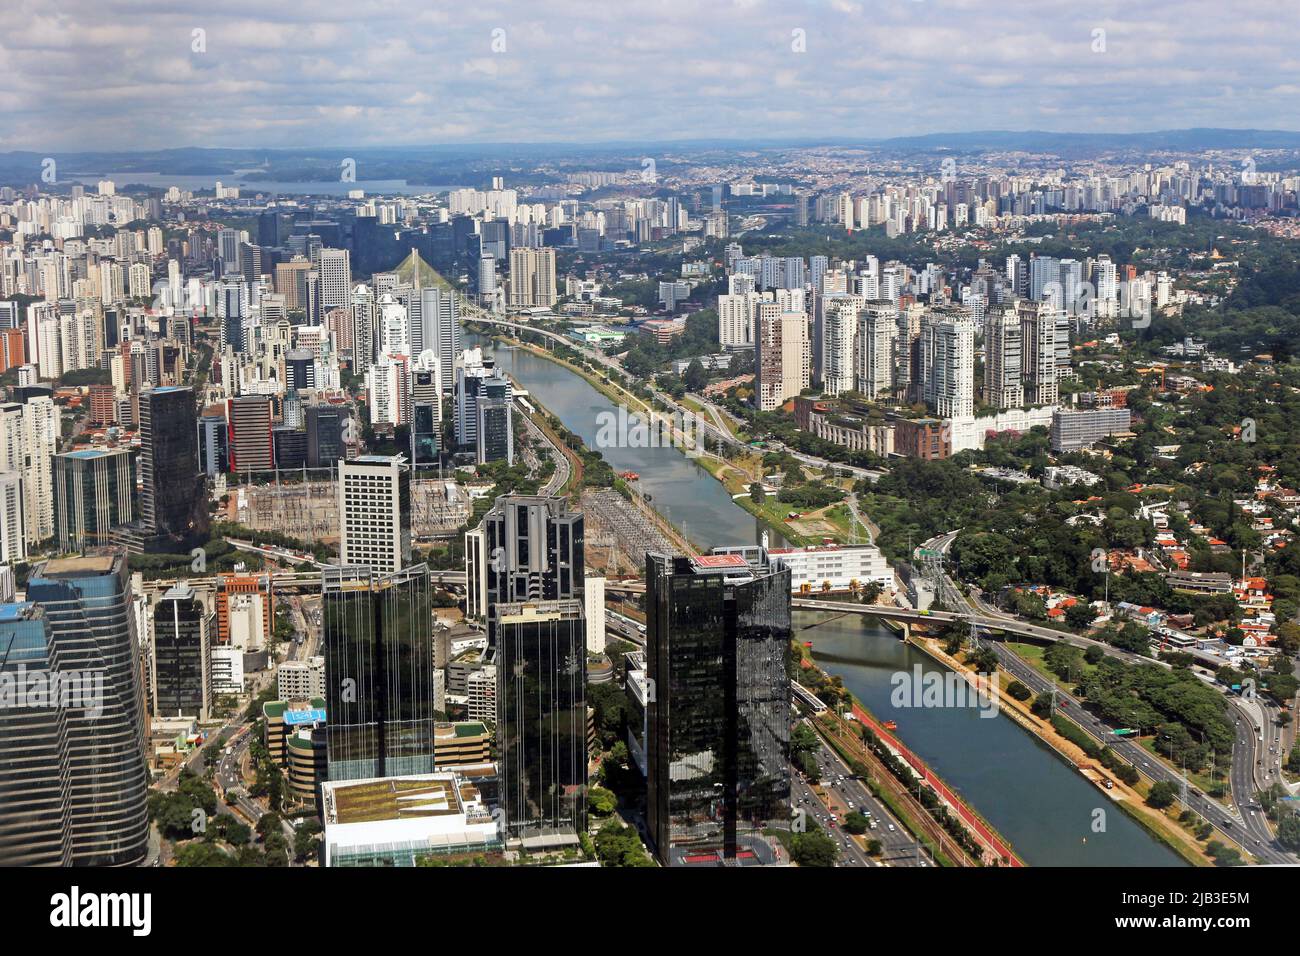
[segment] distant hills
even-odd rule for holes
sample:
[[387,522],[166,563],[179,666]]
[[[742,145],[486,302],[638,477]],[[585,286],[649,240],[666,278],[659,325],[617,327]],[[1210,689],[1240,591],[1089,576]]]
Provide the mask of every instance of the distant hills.
[[811,138],[697,139],[652,142],[548,143],[498,143],[379,147],[326,146],[288,149],[183,147],[160,150],[122,151],[0,151],[0,183],[19,186],[40,181],[41,161],[49,155],[57,160],[60,180],[110,173],[156,173],[175,176],[232,177],[254,185],[258,180],[325,181],[336,178],[340,160],[349,156],[364,164],[369,179],[405,179],[416,184],[447,182],[449,176],[465,177],[500,164],[562,159],[612,167],[653,150],[681,154],[697,150],[716,155],[727,151],[821,146],[858,147],[890,153],[1017,151],[1054,154],[1074,159],[1117,153],[1137,156],[1170,151],[1192,153],[1209,149],[1300,150],[1300,132],[1283,130],[1194,128],[1133,133],[989,130],[879,138]]

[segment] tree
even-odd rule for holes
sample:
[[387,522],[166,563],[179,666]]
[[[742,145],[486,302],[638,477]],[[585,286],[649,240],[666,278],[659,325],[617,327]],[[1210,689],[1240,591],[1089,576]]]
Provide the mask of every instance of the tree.
[[708,384],[708,375],[699,359],[695,358],[691,360],[682,377],[686,388],[693,392],[698,391]]
[[792,860],[799,866],[814,867],[833,867],[837,856],[837,845],[826,833],[818,828],[807,832],[794,834],[790,841],[790,851]]
[[1300,851],[1300,813],[1292,812],[1286,812],[1278,822],[1276,832],[1279,843],[1288,850],[1295,851]]
[[762,505],[766,497],[766,493],[760,483],[755,482],[750,485],[750,497],[752,502],[757,505]]
[[617,803],[615,794],[611,791],[602,787],[591,787],[588,792],[588,804],[591,814],[598,817],[606,817],[613,813]]
[[1031,690],[1018,680],[1012,680],[1007,687],[1007,693],[1015,699],[1023,702],[1032,696]]
[[1172,805],[1177,797],[1179,792],[1177,785],[1170,781],[1159,781],[1152,785],[1145,802],[1150,806],[1157,809],[1164,809]]
[[849,813],[845,816],[843,827],[845,831],[851,834],[861,834],[866,832],[869,826],[869,822],[865,815],[856,810]]
[[305,862],[309,859],[317,856],[320,844],[321,823],[315,818],[308,818],[303,820],[297,829],[294,839],[294,857],[297,862]]

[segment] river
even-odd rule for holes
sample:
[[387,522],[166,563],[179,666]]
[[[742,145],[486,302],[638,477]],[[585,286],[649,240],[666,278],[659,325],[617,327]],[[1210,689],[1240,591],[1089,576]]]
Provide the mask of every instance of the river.
[[[934,707],[902,710],[890,706],[891,676],[920,664],[925,672],[945,669],[875,621],[823,612],[795,611],[795,622],[801,639],[814,641],[814,657],[825,670],[842,678],[847,688],[881,719],[898,721],[900,738],[1007,837],[1026,863],[1038,866],[1182,866],[1181,857],[1155,840],[1046,746],[1005,717],[981,718],[975,709]],[[636,470],[656,506],[694,542],[703,546],[758,543],[762,528],[755,518],[730,499],[720,483],[675,448],[600,448],[616,471]],[[500,366],[594,449],[602,415],[615,408],[607,398],[579,376],[560,365],[521,349],[488,348]],[[1105,810],[1104,833],[1094,829],[1094,810]],[[476,345],[484,340],[467,336]]]
[[[604,420],[599,416],[611,414],[615,408],[608,398],[575,373],[558,364],[521,349],[497,347],[487,349],[497,363],[592,449],[598,449],[616,472],[632,471],[640,475],[639,486],[657,508],[693,543],[704,549],[725,545],[759,544],[763,527],[755,517],[731,500],[723,486],[701,467],[674,447],[598,447],[597,438]],[[774,531],[769,531],[769,543],[774,547],[787,543]],[[473,335],[466,335],[467,344],[480,345],[485,340]]]

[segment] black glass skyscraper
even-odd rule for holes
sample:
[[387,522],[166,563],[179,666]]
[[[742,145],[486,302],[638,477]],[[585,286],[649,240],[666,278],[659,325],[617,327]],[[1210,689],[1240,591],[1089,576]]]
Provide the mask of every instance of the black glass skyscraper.
[[151,662],[153,686],[153,713],[160,717],[190,716],[203,720],[209,717],[212,683],[210,645],[210,616],[195,590],[182,582],[166,591],[153,609],[153,633]]
[[434,698],[431,581],[427,566],[422,564],[389,574],[375,574],[367,567],[326,568],[322,573],[328,731],[328,778],[332,781],[427,773],[434,771]]
[[347,414],[346,409],[327,404],[308,405],[306,409],[307,465],[312,468],[336,467],[338,460],[344,457],[343,436],[343,427]]
[[205,480],[199,468],[197,437],[197,412],[191,388],[178,386],[162,386],[142,392],[140,396],[140,422],[141,444],[140,471],[142,488],[140,513],[145,529],[150,535],[177,540],[205,536],[208,528],[208,513]]
[[790,693],[786,662],[791,632],[789,569],[769,567],[764,556],[756,568],[737,555],[685,557],[647,554],[647,675],[654,692],[647,706],[647,822],[656,851],[663,865],[681,865],[685,854],[718,854],[723,861],[735,860],[770,821],[789,820],[790,783],[788,768]]
[[583,606],[578,600],[509,604],[497,605],[497,688],[501,799],[507,843],[518,841],[528,848],[575,842],[585,828],[587,763],[585,686],[586,664]]

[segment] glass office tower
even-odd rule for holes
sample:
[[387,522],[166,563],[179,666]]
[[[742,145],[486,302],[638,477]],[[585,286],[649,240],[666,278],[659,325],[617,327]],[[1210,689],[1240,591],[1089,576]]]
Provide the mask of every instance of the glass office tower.
[[67,730],[67,708],[28,701],[17,694],[19,680],[35,684],[60,671],[58,648],[53,641],[43,610],[32,603],[0,604],[0,866],[36,865],[69,867],[72,863],[71,779]]
[[791,636],[790,571],[771,567],[764,552],[754,566],[735,554],[688,557],[647,554],[647,675],[655,692],[647,707],[647,823],[660,861],[669,867],[712,854],[725,864],[754,849],[754,839],[770,821],[789,819],[790,783],[788,761],[791,694],[785,665]]
[[585,829],[587,762],[585,685],[586,658],[583,602],[568,600],[536,603],[510,603],[497,606],[497,695],[501,798],[506,842],[536,849],[576,842]]
[[333,781],[428,773],[434,770],[434,698],[431,581],[427,566],[422,564],[388,574],[375,574],[367,567],[326,568],[323,572],[323,629],[326,664],[327,736],[328,779]]
[[198,454],[197,425],[198,418],[192,389],[180,386],[162,386],[142,392],[139,399],[141,448],[140,464],[141,492],[140,515],[149,534],[178,540],[205,535],[208,527],[208,513],[205,480],[200,471]]
[[69,453],[53,455],[55,542],[60,551],[73,552],[109,545],[111,529],[134,521],[136,489],[135,472],[132,452],[125,449],[80,449]]
[[138,865],[147,852],[149,826],[146,811],[147,773],[145,761],[144,707],[138,659],[138,643],[125,555],[117,551],[84,556],[53,559],[36,566],[28,581],[27,598],[43,609],[58,656],[60,670],[93,678],[100,688],[96,707],[70,708],[66,714],[69,761],[73,864],[92,866]]
[[195,590],[182,581],[166,591],[153,608],[153,634],[151,662],[154,693],[153,712],[158,717],[192,716],[202,720],[209,719],[212,696],[212,679],[209,618],[212,618]]

